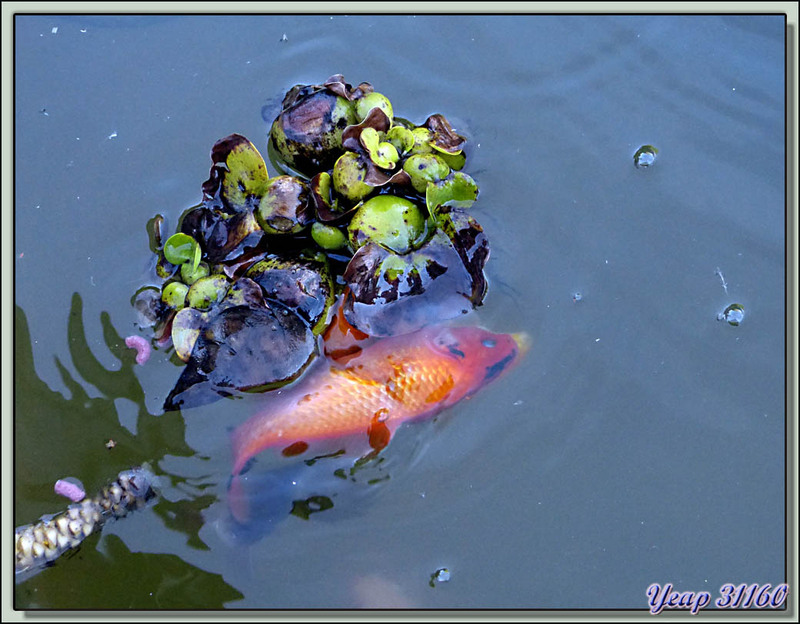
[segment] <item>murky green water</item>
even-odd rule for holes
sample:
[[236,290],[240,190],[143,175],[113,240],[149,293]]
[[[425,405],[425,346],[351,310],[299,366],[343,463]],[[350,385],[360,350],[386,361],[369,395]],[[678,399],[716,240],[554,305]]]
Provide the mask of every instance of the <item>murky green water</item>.
[[[403,16],[74,17],[20,16],[16,20],[15,168],[15,526],[66,505],[51,490],[56,479],[73,474],[93,491],[125,468],[147,460],[165,480],[158,504],[110,526],[70,557],[15,588],[15,608],[616,608],[645,609],[648,585],[670,582],[682,591],[717,591],[723,583],[779,583],[785,580],[784,445],[785,394],[784,21],[782,16],[473,16]],[[160,408],[181,370],[159,353],[141,367],[122,340],[136,330],[129,297],[151,276],[145,221],[162,212],[171,231],[181,210],[199,201],[214,141],[236,131],[265,147],[264,104],[276,111],[284,92],[295,83],[318,83],[336,72],[354,84],[366,80],[390,97],[398,114],[418,122],[440,111],[474,144],[466,170],[480,182],[481,195],[473,210],[492,241],[488,298],[473,320],[495,331],[526,331],[534,344],[522,366],[432,423],[404,427],[387,450],[377,484],[349,483],[334,490],[334,508],[309,516],[276,519],[253,545],[232,545],[225,539],[223,501],[230,465],[227,431],[251,414],[256,402],[232,401],[165,416]],[[731,303],[743,304],[747,316],[737,328],[716,318]],[[648,143],[659,150],[653,166],[635,169],[632,155]],[[431,574],[446,566],[451,580],[430,587]]]

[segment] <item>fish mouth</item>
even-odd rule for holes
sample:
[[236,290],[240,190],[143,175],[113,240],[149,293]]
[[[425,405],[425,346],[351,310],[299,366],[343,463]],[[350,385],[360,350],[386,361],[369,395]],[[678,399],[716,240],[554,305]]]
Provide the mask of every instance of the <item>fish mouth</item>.
[[525,354],[530,348],[532,343],[530,336],[527,333],[521,332],[510,334],[512,338],[516,344],[520,354],[521,355]]

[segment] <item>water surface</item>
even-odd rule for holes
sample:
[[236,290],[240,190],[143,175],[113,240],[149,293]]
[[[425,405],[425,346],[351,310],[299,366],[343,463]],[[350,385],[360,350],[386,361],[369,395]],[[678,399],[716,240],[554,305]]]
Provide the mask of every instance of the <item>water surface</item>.
[[[32,608],[646,608],[645,590],[652,582],[672,582],[680,590],[717,592],[721,584],[784,582],[785,254],[784,16],[28,16],[15,18],[15,526],[65,506],[51,491],[55,480],[73,474],[93,490],[130,465],[148,460],[165,480],[160,503],[104,530],[72,556],[15,588],[15,607]],[[163,415],[160,406],[181,371],[161,352],[139,367],[121,339],[137,331],[129,297],[152,277],[145,222],[161,212],[171,232],[181,211],[199,201],[214,141],[236,131],[264,150],[267,128],[260,109],[277,111],[284,92],[296,83],[319,83],[337,72],[353,84],[368,81],[392,100],[396,114],[418,122],[441,111],[471,139],[472,151],[465,170],[478,180],[482,194],[472,210],[492,241],[489,296],[471,320],[495,331],[526,331],[534,345],[521,367],[435,421],[405,427],[390,445],[376,485],[352,483],[335,491],[334,507],[308,518],[281,517],[250,545],[230,544],[221,521],[230,462],[227,433],[254,410],[253,401],[237,401]],[[632,154],[645,143],[660,149],[653,167],[635,169]],[[747,310],[739,328],[715,320],[734,301]],[[431,589],[430,575],[445,566],[452,579]]]

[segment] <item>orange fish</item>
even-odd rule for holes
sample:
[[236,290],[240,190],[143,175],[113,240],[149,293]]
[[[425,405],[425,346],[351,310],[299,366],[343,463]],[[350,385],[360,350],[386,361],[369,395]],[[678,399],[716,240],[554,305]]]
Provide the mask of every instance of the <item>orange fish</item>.
[[298,386],[290,389],[266,410],[253,416],[234,431],[232,438],[234,457],[233,476],[238,475],[250,459],[267,448],[281,446],[285,455],[299,454],[307,449],[309,441],[365,433],[372,448],[378,450],[386,446],[395,427],[404,421],[433,415],[473,394],[519,360],[527,339],[521,334],[495,334],[477,327],[432,327],[412,334],[381,339],[362,347],[356,345],[344,350],[346,357],[321,361]]

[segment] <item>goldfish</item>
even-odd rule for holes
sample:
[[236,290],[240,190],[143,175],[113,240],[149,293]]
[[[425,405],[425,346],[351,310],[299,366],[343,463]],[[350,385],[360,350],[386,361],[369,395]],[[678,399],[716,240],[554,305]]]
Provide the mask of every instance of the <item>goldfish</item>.
[[[282,447],[284,455],[300,454],[306,450],[310,441],[364,433],[375,451],[385,447],[397,425],[406,421],[432,416],[470,396],[516,364],[527,347],[527,337],[523,334],[497,334],[478,327],[439,327],[426,328],[412,334],[379,339],[362,347],[357,342],[348,348],[338,348],[346,357],[324,359],[295,386],[285,391],[278,400],[240,425],[232,434],[233,460],[233,478],[239,475],[253,457],[270,447]],[[353,331],[357,340],[366,337]]]

